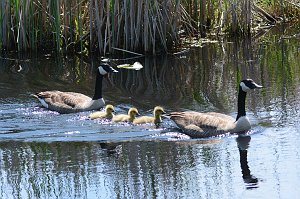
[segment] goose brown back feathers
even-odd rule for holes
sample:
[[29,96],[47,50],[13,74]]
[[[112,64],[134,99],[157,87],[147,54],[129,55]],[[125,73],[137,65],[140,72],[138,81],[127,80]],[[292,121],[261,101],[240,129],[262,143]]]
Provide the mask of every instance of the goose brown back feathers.
[[215,136],[224,133],[232,131],[235,127],[235,122],[234,118],[231,117],[226,115],[214,112],[203,113],[195,112],[173,112],[169,114],[171,120],[173,120],[177,125],[180,128],[188,135],[192,137],[198,137],[198,138]]

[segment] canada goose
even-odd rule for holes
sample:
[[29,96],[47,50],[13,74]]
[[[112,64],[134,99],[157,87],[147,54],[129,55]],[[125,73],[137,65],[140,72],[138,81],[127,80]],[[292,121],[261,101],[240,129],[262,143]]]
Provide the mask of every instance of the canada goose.
[[209,137],[230,132],[231,133],[239,133],[247,131],[251,128],[250,122],[246,115],[245,106],[245,101],[247,92],[252,89],[258,88],[262,88],[262,86],[258,85],[251,79],[241,80],[239,87],[238,100],[238,113],[236,119],[233,118],[224,114],[213,112],[204,113],[196,112],[188,111],[190,112],[173,112],[168,115],[170,119],[174,121],[177,125],[177,126],[183,130],[183,132],[191,137],[198,138]]
[[136,118],[133,122],[133,124],[139,124],[152,123],[157,124],[162,122],[161,115],[165,113],[164,109],[162,107],[158,106],[157,105],[154,109],[153,114],[154,116],[153,117],[149,116],[143,116]]
[[137,109],[135,108],[130,108],[127,115],[126,114],[122,114],[114,116],[112,120],[114,122],[133,122],[134,118],[135,120],[136,115],[138,115],[139,114]]
[[99,67],[98,67],[96,79],[95,92],[93,98],[87,96],[80,93],[70,92],[63,92],[55,90],[51,91],[40,92],[32,95],[40,101],[43,107],[47,108],[47,109],[61,113],[71,113],[84,111],[95,110],[100,108],[104,106],[105,102],[102,96],[102,83],[103,77],[109,73],[114,72],[119,72],[114,69],[106,63],[101,63]]
[[107,105],[106,104],[105,111],[103,112],[99,111],[92,113],[91,113],[89,117],[92,119],[112,119],[114,115],[113,112],[114,112],[114,108],[113,105],[109,105],[111,104]]

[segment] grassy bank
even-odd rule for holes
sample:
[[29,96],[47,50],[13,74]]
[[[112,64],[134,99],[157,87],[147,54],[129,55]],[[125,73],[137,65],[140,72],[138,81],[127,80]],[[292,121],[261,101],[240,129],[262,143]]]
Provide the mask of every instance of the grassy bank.
[[249,0],[145,0],[70,0],[2,0],[0,4],[0,45],[2,50],[32,51],[39,50],[55,50],[61,52],[77,52],[84,53],[99,52],[99,54],[120,53],[116,48],[146,54],[155,54],[169,52],[183,43],[182,38],[191,37],[206,37],[211,34],[239,36],[248,35],[261,25],[271,25],[282,21],[299,20],[300,6],[296,0],[288,1],[282,0],[278,1],[270,0],[255,1]]

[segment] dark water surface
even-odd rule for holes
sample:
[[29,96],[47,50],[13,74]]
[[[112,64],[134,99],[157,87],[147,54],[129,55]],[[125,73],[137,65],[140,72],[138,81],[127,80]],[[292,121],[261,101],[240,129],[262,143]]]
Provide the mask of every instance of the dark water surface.
[[266,88],[251,92],[247,97],[247,111],[253,127],[247,135],[239,137],[235,135],[204,139],[191,139],[181,134],[174,124],[166,119],[160,127],[149,125],[134,126],[126,123],[116,124],[109,121],[93,121],[88,119],[89,112],[62,115],[39,107],[39,103],[29,95],[38,91],[58,89],[59,90],[80,92],[92,96],[94,88],[94,74],[99,61],[76,56],[66,57],[51,55],[30,56],[13,54],[3,55],[0,64],[0,198],[173,198],[297,198],[300,194],[299,184],[300,174],[300,64],[300,39],[292,32],[282,34],[270,33],[263,38],[234,42],[204,43],[201,48],[192,49],[188,52],[174,56],[144,58],[139,60],[145,67],[139,71],[122,70],[104,81],[104,97],[107,103],[115,105],[117,113],[126,113],[129,107],[136,106],[142,115],[151,115],[153,106],[162,105],[167,112],[188,110],[221,112],[236,116],[237,84],[242,78],[251,78]]

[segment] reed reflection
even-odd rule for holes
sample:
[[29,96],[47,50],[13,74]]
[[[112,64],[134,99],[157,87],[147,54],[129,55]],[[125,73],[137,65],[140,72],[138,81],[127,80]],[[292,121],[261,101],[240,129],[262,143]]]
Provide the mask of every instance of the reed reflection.
[[257,178],[253,175],[251,173],[250,169],[248,165],[248,150],[251,139],[251,138],[249,135],[245,136],[241,136],[241,135],[236,138],[237,144],[239,150],[240,158],[240,164],[242,172],[242,176],[248,190],[249,189],[258,188],[258,178]]
[[[34,143],[12,142],[0,142],[0,184],[1,190],[6,190],[5,193],[12,196],[11,198],[145,198],[146,195],[152,198],[178,198],[183,193],[189,192],[195,186],[199,189],[195,182],[188,182],[195,178],[195,174],[191,175],[189,172],[190,168],[195,168],[197,163],[202,163],[201,156],[207,168],[212,164],[216,164],[217,158],[215,152],[208,147],[200,148],[201,152],[198,156],[199,148],[194,148],[195,144],[215,144],[215,141],[194,141],[190,143],[158,142],[100,142],[82,142]],[[199,181],[201,178],[202,187],[207,178],[196,175]],[[0,194],[0,198],[8,198],[4,196]],[[99,192],[105,195],[98,196]]]
[[191,50],[187,53],[181,56],[177,56],[171,55],[163,57],[146,57],[142,60],[138,60],[144,67],[142,70],[136,71],[121,69],[119,75],[112,77],[114,86],[118,89],[117,93],[121,93],[120,97],[123,102],[133,104],[138,107],[149,106],[146,108],[152,108],[156,105],[166,106],[170,109],[190,109],[198,111],[215,111],[212,109],[217,109],[222,112],[231,113],[235,108],[237,93],[237,86],[241,79],[252,78],[258,82],[261,82],[261,70],[259,67],[259,56],[255,57],[257,48],[249,39],[244,41],[231,43],[221,43],[222,49],[217,45],[205,45],[201,48]]
[[[183,101],[188,101],[191,99],[187,99],[185,93],[190,92],[191,87],[186,87],[186,84],[192,84],[191,78],[193,77],[193,73],[189,65],[183,66],[178,60],[173,57],[163,58],[153,58],[147,57],[141,61],[144,67],[142,70],[136,71],[128,70],[124,69],[120,69],[120,73],[118,76],[112,77],[114,85],[118,88],[120,93],[122,94],[119,100],[123,100],[123,102],[128,103],[132,103],[136,104],[136,106],[140,105],[151,104],[156,104],[162,105],[167,104],[176,106]],[[180,84],[180,82],[185,82],[184,84]],[[148,107],[153,108],[152,105]]]
[[[115,159],[107,159],[106,153],[101,150],[99,144],[95,143],[33,143],[11,142],[2,142],[0,145],[0,178],[2,179],[0,183],[1,190],[6,190],[5,194],[10,195],[11,198],[85,198],[93,193],[88,192],[95,189],[98,184],[102,190],[101,184],[109,184],[110,181],[106,173],[115,167]],[[6,198],[5,196],[0,194],[0,198]],[[108,192],[107,194],[113,194]]]

